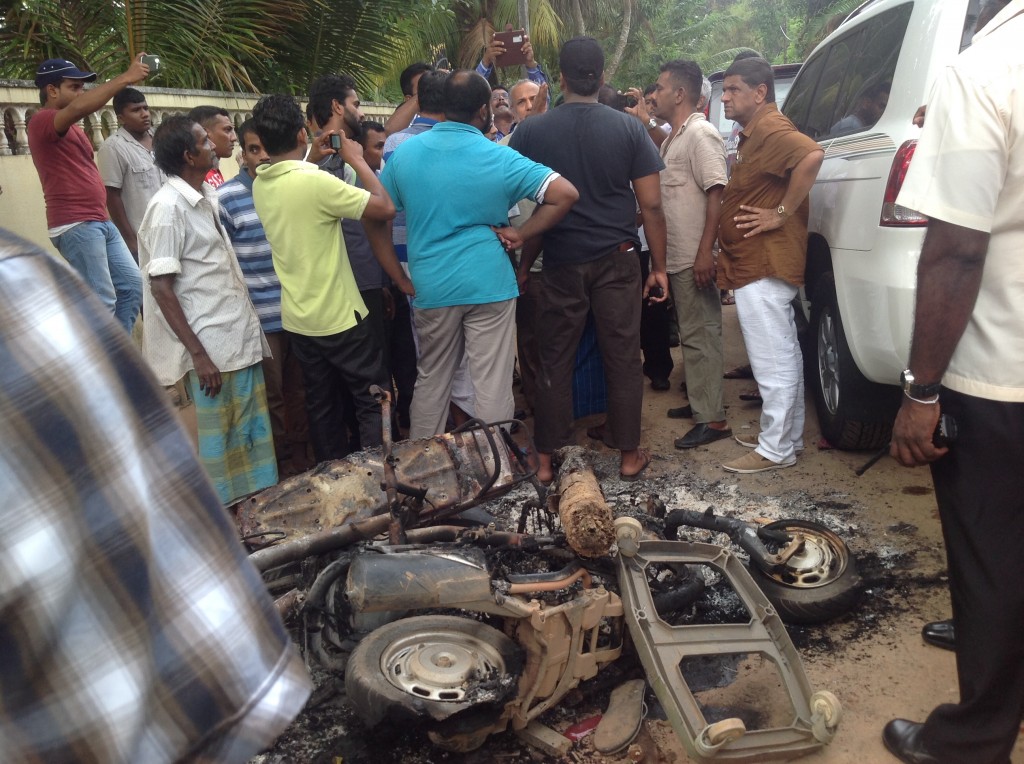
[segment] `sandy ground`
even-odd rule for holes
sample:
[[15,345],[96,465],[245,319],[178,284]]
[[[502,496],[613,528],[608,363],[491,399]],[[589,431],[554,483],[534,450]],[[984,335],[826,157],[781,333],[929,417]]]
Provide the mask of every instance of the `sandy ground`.
[[[617,479],[617,454],[586,438],[585,427],[600,420],[598,416],[578,422],[578,442],[594,448],[596,469],[613,509],[644,504],[651,495],[662,499],[670,510],[683,506],[702,510],[708,506],[741,517],[801,517],[821,521],[842,535],[856,555],[865,584],[863,599],[855,611],[822,626],[789,629],[813,688],[832,691],[841,701],[844,715],[834,742],[802,760],[810,764],[836,764],[895,761],[881,745],[881,727],[894,716],[921,720],[936,703],[957,701],[954,654],[924,644],[918,634],[923,623],[949,616],[942,537],[927,469],[905,470],[887,456],[860,478],[854,472],[872,455],[821,449],[812,403],[808,403],[805,451],[794,468],[755,475],[738,475],[722,471],[720,464],[746,451],[730,439],[688,452],[675,450],[673,443],[692,423],[665,418],[666,410],[685,401],[678,387],[683,372],[677,364],[671,392],[644,391],[644,444],[655,456],[644,480],[628,484]],[[510,732],[492,737],[480,751],[464,756],[442,753],[411,731],[381,728],[366,731],[337,696],[303,715],[260,762],[375,762],[425,761],[506,762],[551,760],[524,746]],[[616,668],[571,696],[543,720],[559,730],[602,712],[609,690],[625,675]],[[738,394],[753,385],[748,379],[724,382],[728,417],[734,432],[757,432],[760,407],[739,401]],[[652,692],[647,695],[651,711],[647,725],[665,762],[689,760],[667,723],[659,720]],[[725,307],[726,369],[746,361],[733,307]],[[585,738],[564,761],[625,762],[627,757],[600,757]],[[1012,762],[1024,764],[1024,742],[1018,742]]]

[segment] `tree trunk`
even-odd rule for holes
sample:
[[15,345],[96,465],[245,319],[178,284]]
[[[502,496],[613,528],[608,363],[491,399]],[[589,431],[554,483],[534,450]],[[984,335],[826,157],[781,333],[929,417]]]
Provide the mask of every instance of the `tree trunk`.
[[624,5],[624,12],[621,31],[610,61],[606,66],[604,74],[607,82],[613,79],[617,70],[621,63],[628,40],[631,28],[634,5],[635,0],[625,0]]
[[581,5],[579,0],[574,0],[573,7],[577,30],[577,35],[587,35],[586,26]]

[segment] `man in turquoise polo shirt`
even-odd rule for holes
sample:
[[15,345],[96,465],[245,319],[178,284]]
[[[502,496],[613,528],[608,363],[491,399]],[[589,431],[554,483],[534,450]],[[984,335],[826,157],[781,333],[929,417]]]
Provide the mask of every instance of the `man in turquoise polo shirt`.
[[[573,185],[549,169],[485,138],[491,124],[490,88],[481,76],[468,70],[451,74],[444,86],[445,121],[401,144],[387,163],[380,179],[398,210],[406,210],[410,277],[415,288],[415,320],[421,351],[417,381],[412,404],[410,438],[425,437],[444,432],[453,377],[462,354],[466,354],[474,388],[476,416],[485,421],[507,420],[513,415],[512,375],[514,359],[515,300],[519,289],[505,246],[513,248],[561,221],[579,196]],[[523,197],[538,201],[537,213],[517,231],[508,224],[508,210]]]

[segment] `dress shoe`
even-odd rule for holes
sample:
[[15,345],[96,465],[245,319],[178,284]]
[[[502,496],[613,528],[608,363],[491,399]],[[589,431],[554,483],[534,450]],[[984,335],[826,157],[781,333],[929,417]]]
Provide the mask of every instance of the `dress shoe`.
[[672,419],[693,418],[693,413],[692,408],[689,404],[684,406],[669,409],[667,413],[668,418]]
[[693,448],[711,443],[718,440],[731,437],[733,433],[729,428],[719,430],[710,427],[705,423],[699,423],[682,437],[675,440],[674,444],[677,449],[686,449]]
[[927,623],[922,629],[922,637],[925,642],[931,645],[948,650],[955,651],[956,647],[954,625],[952,619]]
[[657,391],[665,391],[669,390],[671,386],[669,380],[665,377],[651,377],[651,389]]
[[887,723],[883,731],[883,743],[888,750],[901,761],[907,764],[938,764],[940,760],[928,752],[920,739],[924,724],[901,719],[894,719]]

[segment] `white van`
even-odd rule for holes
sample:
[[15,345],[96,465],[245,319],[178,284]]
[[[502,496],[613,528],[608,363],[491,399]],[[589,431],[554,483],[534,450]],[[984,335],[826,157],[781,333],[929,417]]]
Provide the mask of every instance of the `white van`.
[[851,14],[805,61],[782,108],[798,129],[820,143],[826,156],[810,196],[809,236],[804,307],[811,323],[804,347],[809,389],[813,390],[822,434],[836,447],[848,449],[879,448],[888,442],[899,397],[899,375],[908,363],[918,259],[927,220],[894,204],[921,130],[911,123],[916,109],[925,102],[938,73],[970,44],[981,3],[976,0],[870,0]]

